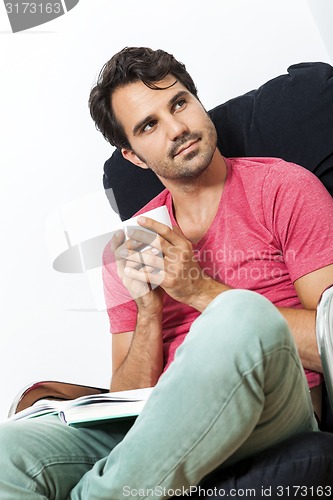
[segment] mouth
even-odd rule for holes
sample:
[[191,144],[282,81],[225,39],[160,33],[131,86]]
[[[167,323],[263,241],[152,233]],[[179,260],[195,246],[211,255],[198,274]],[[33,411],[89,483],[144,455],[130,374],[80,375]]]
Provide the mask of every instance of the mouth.
[[176,153],[174,156],[174,157],[191,152],[195,148],[197,144],[200,140],[200,138],[193,140],[181,146],[181,147]]

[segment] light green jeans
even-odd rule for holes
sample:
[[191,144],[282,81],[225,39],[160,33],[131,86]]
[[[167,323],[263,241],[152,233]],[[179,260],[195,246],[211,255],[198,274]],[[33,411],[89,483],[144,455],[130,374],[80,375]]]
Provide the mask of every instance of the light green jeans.
[[268,300],[251,291],[231,290],[218,296],[195,322],[170,367],[161,377],[144,410],[135,422],[118,422],[96,427],[76,429],[65,426],[55,416],[1,424],[0,432],[0,500],[66,500],[119,500],[130,497],[155,499],[161,497],[161,489],[169,497],[178,488],[194,486],[208,473],[221,464],[228,465],[270,446],[294,434],[317,429],[305,376],[291,335],[284,319]]

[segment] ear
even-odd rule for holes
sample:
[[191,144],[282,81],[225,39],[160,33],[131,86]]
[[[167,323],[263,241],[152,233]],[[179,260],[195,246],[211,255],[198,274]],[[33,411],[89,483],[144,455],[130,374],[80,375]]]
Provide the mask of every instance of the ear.
[[132,163],[137,166],[144,169],[149,169],[149,168],[144,161],[139,158],[134,152],[134,151],[126,149],[123,148],[121,151],[124,158]]

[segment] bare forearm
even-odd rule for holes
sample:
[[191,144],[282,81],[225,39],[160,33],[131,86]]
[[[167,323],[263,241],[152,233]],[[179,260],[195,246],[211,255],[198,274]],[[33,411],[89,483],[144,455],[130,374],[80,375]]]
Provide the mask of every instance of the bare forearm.
[[232,289],[226,285],[206,276],[204,276],[195,292],[187,303],[192,307],[196,309],[200,312],[203,312],[210,302],[216,298],[219,294],[223,292]]
[[319,372],[322,372],[322,368],[317,346],[315,328],[315,318],[316,314],[314,310],[285,308],[279,308],[280,313],[284,316],[288,323],[292,333],[295,339],[299,354],[304,368]]
[[126,390],[154,386],[162,372],[163,368],[162,327],[161,329],[162,319],[162,315],[152,316],[146,316],[138,312],[137,324],[129,350],[125,359],[118,369],[112,374],[111,389],[113,391]]

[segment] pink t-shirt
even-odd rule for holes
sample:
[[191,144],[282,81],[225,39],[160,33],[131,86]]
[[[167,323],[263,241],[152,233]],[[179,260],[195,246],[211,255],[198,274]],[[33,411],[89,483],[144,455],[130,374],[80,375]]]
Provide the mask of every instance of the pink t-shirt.
[[[263,295],[278,307],[300,308],[301,304],[293,285],[294,281],[306,274],[333,263],[333,234],[331,230],[333,215],[333,199],[321,183],[312,173],[297,165],[274,158],[237,158],[225,159],[227,166],[227,178],[217,213],[209,229],[200,241],[193,245],[194,252],[202,267],[209,276],[234,288],[251,290]],[[104,252],[103,274],[106,300],[112,333],[134,331],[136,324],[136,305],[119,279],[109,247]],[[182,343],[192,323],[201,313],[164,295],[163,325],[164,365],[166,369],[172,361],[177,347]],[[178,225],[173,214],[171,194],[165,189],[137,214],[163,205],[167,206],[174,226]],[[310,388],[322,381],[319,374],[305,370]]]

